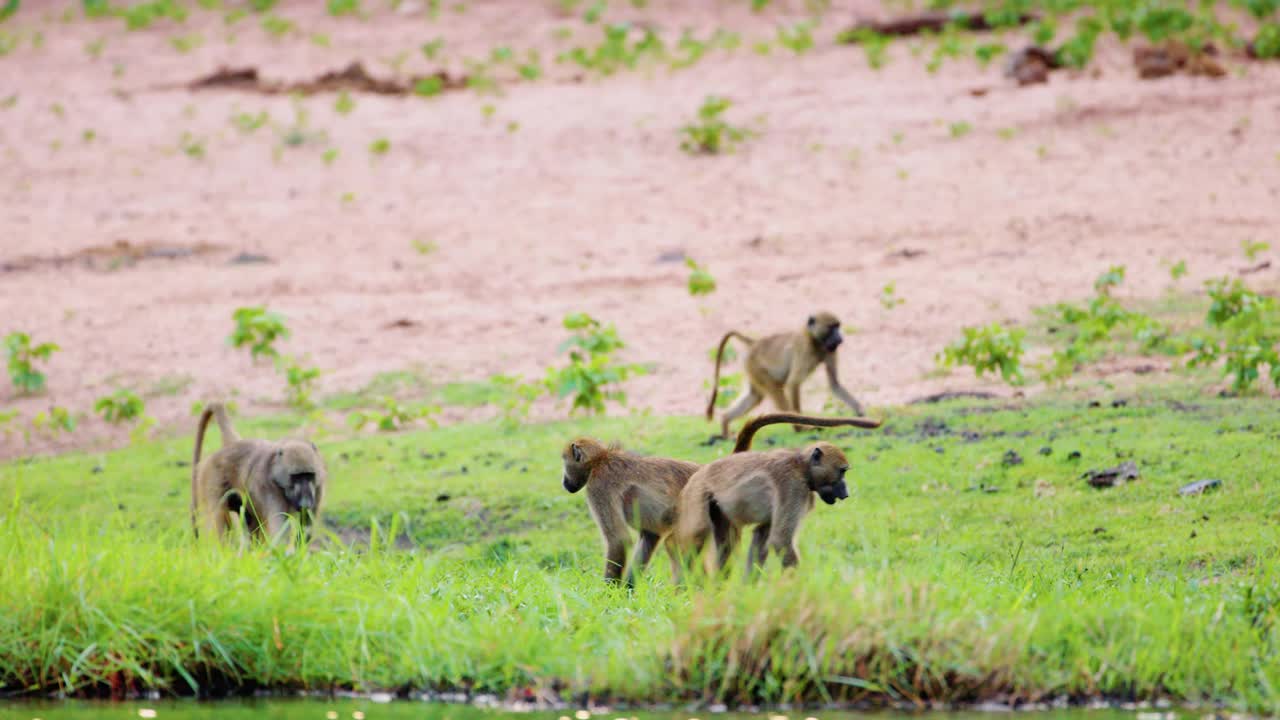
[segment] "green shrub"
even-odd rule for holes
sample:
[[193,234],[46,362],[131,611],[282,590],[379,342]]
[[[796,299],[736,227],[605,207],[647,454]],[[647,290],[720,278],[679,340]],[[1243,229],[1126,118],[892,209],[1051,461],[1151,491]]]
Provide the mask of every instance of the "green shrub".
[[280,359],[278,367],[285,377],[287,385],[286,390],[286,403],[292,408],[303,411],[309,410],[315,407],[313,398],[314,386],[321,373],[318,368],[302,366],[296,358]]
[[52,354],[60,349],[56,344],[46,343],[32,345],[30,337],[26,332],[12,332],[5,338],[5,345],[8,357],[8,369],[12,383],[21,393],[33,393],[42,390],[46,383],[45,375],[35,367],[36,361],[48,360]]
[[264,306],[240,307],[233,312],[234,330],[227,340],[235,349],[248,345],[252,357],[255,361],[261,356],[276,358],[279,352],[275,349],[275,342],[279,339],[287,339],[290,334],[283,317],[276,313],[267,311]]
[[604,414],[608,401],[626,405],[626,395],[618,386],[632,376],[648,372],[642,365],[615,363],[613,355],[625,346],[612,325],[605,326],[588,314],[576,313],[565,316],[563,326],[573,334],[562,344],[560,351],[569,351],[569,363],[566,367],[548,369],[545,381],[548,389],[558,397],[573,396],[571,413],[580,410],[595,414]]
[[751,134],[749,130],[731,125],[722,118],[723,114],[733,103],[726,98],[715,96],[708,96],[698,110],[698,121],[684,126],[680,129],[684,137],[680,147],[686,152],[693,154],[709,154],[713,155],[732,151],[736,145],[746,140]]
[[1020,363],[1025,350],[1023,343],[1025,331],[1018,328],[1005,329],[999,322],[982,327],[963,327],[963,337],[947,346],[937,358],[942,366],[948,368],[958,365],[972,366],[978,378],[989,372],[998,372],[1004,381],[1012,385],[1021,385],[1024,379]]
[[1211,302],[1206,318],[1206,324],[1220,333],[1219,337],[1196,337],[1191,342],[1195,355],[1188,363],[1191,367],[1206,366],[1223,360],[1225,374],[1231,377],[1233,391],[1243,393],[1251,390],[1266,368],[1273,386],[1280,387],[1280,356],[1277,352],[1277,344],[1280,340],[1280,317],[1275,300],[1250,290],[1238,279],[1219,278],[1205,283]]
[[695,296],[709,294],[715,291],[717,286],[714,278],[705,267],[698,264],[691,258],[686,258],[686,265],[690,270],[690,274],[688,280],[688,290],[689,294]]
[[126,389],[121,389],[110,395],[99,398],[94,405],[94,411],[103,417],[105,421],[113,425],[128,422],[132,422],[142,417],[145,410],[145,405],[142,399],[133,392]]

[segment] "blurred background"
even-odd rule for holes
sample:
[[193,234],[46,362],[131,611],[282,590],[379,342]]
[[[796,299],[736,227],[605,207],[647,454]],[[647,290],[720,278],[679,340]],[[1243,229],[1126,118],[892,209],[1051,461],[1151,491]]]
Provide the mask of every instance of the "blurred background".
[[[442,422],[497,416],[563,417],[582,390],[627,376],[625,407],[686,416],[701,413],[710,390],[712,348],[728,328],[756,335],[800,329],[808,313],[827,309],[845,322],[840,377],[855,396],[877,407],[948,391],[1037,392],[1047,379],[1083,387],[1136,381],[1174,368],[1190,340],[1155,353],[1143,343],[1054,363],[1062,334],[1043,309],[1106,295],[1160,322],[1161,337],[1204,325],[1206,279],[1239,279],[1262,297],[1276,284],[1268,256],[1280,212],[1280,48],[1274,3],[1034,3],[952,6],[891,2],[535,0],[168,0],[116,2],[9,2],[0,36],[0,302],[12,385],[0,391],[3,457],[88,444],[111,447],[138,433],[189,431],[193,403],[226,397],[242,412],[309,411],[317,424]],[[1050,363],[1017,387],[971,367],[1009,354],[971,346],[942,368],[938,358],[968,328],[1015,332],[1023,366]],[[806,388],[806,409],[819,410],[830,396],[818,376]],[[724,382],[728,402],[742,377],[732,365]],[[1216,373],[1204,381],[1209,391],[1233,385]],[[598,407],[624,408],[618,397],[600,395]]]

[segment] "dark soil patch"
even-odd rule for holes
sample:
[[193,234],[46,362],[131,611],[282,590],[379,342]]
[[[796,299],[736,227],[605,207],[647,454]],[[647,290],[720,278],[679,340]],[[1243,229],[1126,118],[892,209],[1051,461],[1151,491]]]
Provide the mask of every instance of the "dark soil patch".
[[1141,79],[1154,79],[1168,76],[1178,73],[1217,78],[1225,76],[1227,71],[1217,60],[1217,50],[1213,45],[1207,45],[1199,52],[1194,52],[1184,44],[1175,42],[1167,42],[1159,45],[1135,47],[1133,51],[1133,62]]
[[208,243],[197,243],[193,245],[180,245],[154,242],[136,243],[126,240],[118,240],[112,245],[88,247],[66,255],[36,256],[27,256],[0,262],[0,272],[25,272],[48,268],[59,269],[71,266],[78,266],[98,271],[111,271],[133,266],[141,262],[151,260],[174,260],[209,254],[222,250],[220,246]]
[[979,399],[986,400],[999,398],[996,394],[984,391],[945,391],[925,396],[911,400],[908,404],[934,404],[948,400],[963,399]]
[[297,94],[306,95],[345,92],[384,95],[434,94],[448,90],[456,90],[466,88],[469,79],[463,76],[452,76],[444,71],[402,79],[385,79],[373,77],[360,62],[353,62],[340,70],[327,72],[311,79],[291,82],[265,80],[256,67],[221,68],[206,76],[198,78],[182,86],[190,91],[213,90],[227,90],[271,95],[278,94]]
[[[856,43],[859,35],[869,32],[881,35],[900,36],[908,36],[920,34],[924,32],[940,32],[950,26],[960,30],[979,31],[989,31],[997,29],[987,19],[983,13],[971,14],[963,12],[927,12],[919,14],[880,21],[860,21],[841,34],[841,42],[848,44]],[[1014,21],[1013,25],[1022,25],[1038,20],[1037,16],[1030,14],[1021,14]]]

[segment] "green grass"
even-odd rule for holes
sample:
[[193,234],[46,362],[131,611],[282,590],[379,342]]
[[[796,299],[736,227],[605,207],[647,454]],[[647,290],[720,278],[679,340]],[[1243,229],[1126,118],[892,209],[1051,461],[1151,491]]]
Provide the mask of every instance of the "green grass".
[[[530,425],[507,434],[491,424],[321,442],[333,476],[325,514],[334,532],[355,543],[292,556],[263,549],[242,553],[192,543],[187,525],[190,438],[149,443],[106,454],[71,455],[0,465],[0,608],[0,683],[5,694],[95,694],[153,687],[176,693],[243,687],[465,688],[496,692],[556,684],[628,702],[969,701],[995,697],[1104,696],[1210,701],[1258,711],[1279,710],[1280,486],[1280,416],[1271,400],[1206,398],[1158,388],[1129,397],[1126,407],[1096,407],[1061,396],[1017,405],[959,404],[890,408],[882,430],[822,434],[847,449],[852,499],[832,507],[819,504],[801,530],[799,571],[673,589],[665,559],[658,556],[634,594],[603,585],[601,545],[582,497],[561,490],[558,452],[567,439],[582,432],[644,452],[707,461],[729,450],[701,445],[712,429],[698,418],[635,417]],[[1131,459],[1141,468],[1141,480],[1108,491],[1089,488],[1080,474]],[[1181,498],[1178,486],[1207,476],[1224,480],[1223,490],[1200,497]],[[811,436],[773,427],[756,444],[798,445]],[[243,434],[279,435],[291,422],[241,422]]]
[[451,382],[439,384],[430,381],[425,373],[415,370],[380,372],[364,387],[356,391],[334,394],[320,403],[327,409],[341,411],[377,407],[382,397],[387,397],[461,407],[480,407],[497,401],[502,393],[502,389],[489,382]]

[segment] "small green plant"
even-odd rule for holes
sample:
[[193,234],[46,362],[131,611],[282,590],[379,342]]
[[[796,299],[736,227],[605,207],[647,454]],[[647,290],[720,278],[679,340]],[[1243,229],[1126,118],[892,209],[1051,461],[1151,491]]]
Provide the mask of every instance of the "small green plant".
[[417,253],[424,256],[429,255],[435,252],[439,249],[438,245],[434,240],[413,239],[412,246]]
[[690,274],[688,280],[688,290],[690,295],[695,296],[709,294],[716,290],[716,282],[714,278],[705,267],[698,264],[691,258],[686,258],[686,265],[690,270]]
[[606,326],[586,313],[576,313],[565,316],[563,326],[573,334],[561,347],[560,352],[569,351],[568,367],[548,369],[545,382],[548,389],[558,397],[573,396],[571,413],[582,410],[592,414],[604,414],[608,401],[626,405],[626,394],[618,387],[631,376],[644,374],[648,370],[640,365],[614,363],[614,354],[625,346],[612,325]]
[[436,61],[444,45],[444,39],[438,38],[422,45],[420,49],[422,53],[427,60]]
[[891,281],[882,288],[879,298],[881,305],[886,310],[891,310],[900,305],[904,304],[905,300],[896,294],[896,282]]
[[334,103],[334,110],[342,115],[346,115],[353,111],[355,107],[355,101],[346,90],[341,90]]
[[528,417],[532,404],[547,391],[546,383],[530,382],[516,376],[499,374],[491,377],[490,382],[494,389],[492,396],[495,404],[501,412],[500,422],[504,430],[511,431],[518,427],[522,421]]
[[321,373],[320,369],[303,365],[295,358],[281,358],[278,364],[278,368],[284,375],[287,383],[286,392],[286,403],[295,410],[306,411],[315,407],[313,396],[315,385]]
[[439,412],[440,407],[429,405],[409,406],[401,405],[394,397],[386,396],[381,399],[381,409],[372,411],[358,411],[349,416],[348,422],[358,431],[371,424],[380,432],[392,432],[404,429],[418,420],[427,419],[432,428],[438,424],[430,417]]
[[1122,284],[1125,276],[1125,266],[1113,266],[1096,278],[1094,284],[1095,295],[1084,307],[1062,302],[1055,306],[1060,321],[1071,330],[1072,335],[1065,348],[1055,351],[1052,356],[1052,364],[1042,371],[1045,379],[1050,381],[1066,379],[1082,364],[1095,358],[1099,344],[1110,339],[1115,329],[1123,324],[1140,324],[1139,317],[1151,322],[1144,326],[1153,343],[1159,333],[1150,318],[1126,311],[1112,295],[1112,290]]
[[373,141],[370,145],[369,149],[370,153],[376,156],[383,156],[390,150],[391,144],[389,140],[385,138],[380,138]]
[[204,140],[196,137],[188,132],[184,132],[180,138],[179,143],[179,147],[182,152],[189,157],[196,160],[203,159],[206,154],[206,150]]
[[808,22],[799,22],[789,26],[778,27],[777,38],[778,43],[798,54],[803,54],[814,47],[814,41],[812,33],[812,25]]
[[95,60],[99,59],[106,45],[106,38],[98,38],[98,39],[85,43],[85,51],[91,58]]
[[1254,53],[1259,59],[1272,59],[1280,57],[1280,22],[1264,23],[1260,26],[1253,43]]
[[187,17],[187,11],[184,5],[174,0],[154,0],[150,2],[142,2],[129,5],[114,11],[125,20],[127,30],[140,30],[150,27],[154,22],[165,19],[169,19],[178,22],[184,22]]
[[261,26],[265,32],[274,38],[278,39],[295,31],[296,27],[292,21],[286,18],[273,14],[269,14],[264,17],[261,22]]
[[1268,242],[1255,241],[1247,239],[1241,242],[1242,250],[1249,261],[1254,261],[1262,253],[1268,250],[1270,246]]
[[249,134],[266,125],[269,120],[269,116],[266,111],[262,111],[256,114],[244,113],[238,113],[232,117],[232,124],[242,133]]
[[19,415],[18,410],[11,410],[9,411],[0,411],[0,439],[7,440],[14,431]]
[[961,138],[969,134],[972,130],[972,126],[970,123],[963,121],[951,123],[949,126],[949,132],[951,137],[957,139]]
[[65,408],[58,406],[51,406],[48,411],[38,413],[32,420],[32,426],[38,431],[55,435],[61,432],[70,433],[76,429],[76,418]]
[[171,37],[170,42],[174,49],[183,54],[187,54],[203,45],[204,41],[203,36],[197,33]]
[[993,61],[1001,55],[1007,52],[1007,47],[1000,43],[981,43],[974,47],[974,55],[980,67],[985,68]]
[[322,155],[322,160],[326,166],[330,166],[335,162],[339,155],[339,150],[336,148],[328,148]]
[[540,56],[536,50],[531,50],[528,55],[526,61],[517,66],[517,71],[524,80],[532,82],[542,78],[543,72]]
[[279,357],[275,346],[276,340],[287,339],[290,334],[283,317],[277,313],[268,311],[264,306],[240,307],[234,311],[232,318],[235,326],[227,341],[234,347],[239,348],[248,346],[252,357],[255,362],[262,356],[273,358]]
[[735,146],[747,139],[751,135],[749,130],[731,125],[721,117],[731,107],[732,102],[726,98],[715,96],[708,96],[698,110],[698,121],[680,128],[683,136],[681,147],[687,153],[713,155],[732,151]]
[[327,0],[327,9],[329,14],[336,17],[347,15],[355,15],[359,13],[360,9],[360,0]]
[[94,405],[94,411],[110,424],[115,425],[123,423],[131,423],[143,417],[145,410],[145,405],[142,399],[135,393],[126,389],[121,389],[110,395],[99,398]]
[[1180,260],[1170,268],[1170,276],[1175,282],[1185,276],[1188,272],[1187,264],[1185,260]]
[[1224,374],[1231,376],[1233,392],[1241,393],[1248,392],[1262,375],[1262,368],[1266,367],[1273,386],[1280,387],[1280,355],[1277,351],[1277,345],[1280,341],[1280,309],[1273,298],[1254,292],[1237,279],[1219,278],[1205,283],[1211,302],[1205,324],[1221,333],[1221,337],[1197,337],[1190,342],[1195,355],[1187,364],[1192,367],[1211,365],[1219,360],[1224,360]]
[[607,6],[606,0],[595,0],[586,10],[583,15],[583,20],[585,23],[592,24],[599,22]]
[[36,361],[47,361],[59,348],[55,343],[42,343],[34,346],[28,333],[14,331],[5,337],[5,344],[8,360],[8,369],[12,384],[21,393],[34,393],[44,389],[46,382],[45,375],[36,368]]
[[415,81],[413,90],[416,95],[423,97],[433,97],[442,93],[445,87],[443,78],[438,75],[431,75],[419,78]]
[[980,377],[990,372],[998,372],[1003,380],[1010,385],[1021,385],[1024,380],[1021,365],[1021,359],[1025,349],[1023,343],[1025,331],[1019,328],[1004,328],[998,321],[982,327],[963,327],[963,337],[947,346],[937,358],[941,366],[948,369],[956,365],[968,365],[974,368],[975,376]]

